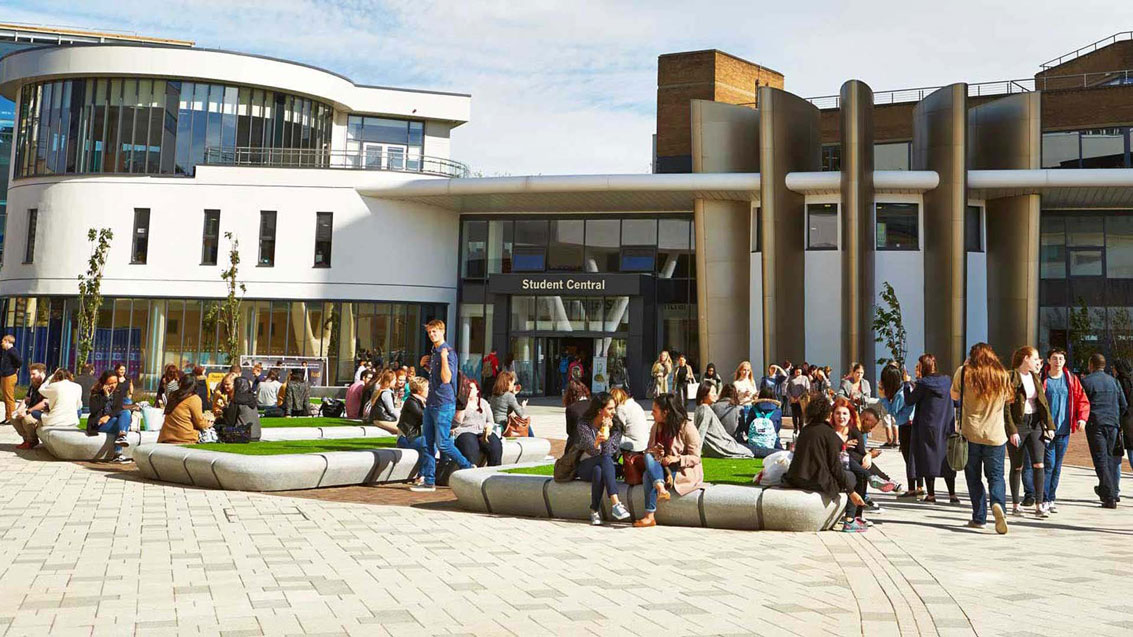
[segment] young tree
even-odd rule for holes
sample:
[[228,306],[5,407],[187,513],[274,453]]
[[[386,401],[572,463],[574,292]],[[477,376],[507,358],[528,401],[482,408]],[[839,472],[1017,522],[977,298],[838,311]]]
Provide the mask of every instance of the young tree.
[[94,245],[88,264],[87,273],[78,275],[79,291],[78,343],[76,357],[76,373],[80,372],[86,363],[94,345],[95,328],[99,311],[102,304],[101,289],[101,281],[113,233],[110,228],[89,228],[88,233],[88,241]]
[[[886,346],[890,352],[893,361],[904,369],[907,352],[907,337],[903,322],[900,304],[895,292],[889,282],[883,282],[883,287],[880,297],[885,306],[879,305],[875,306],[872,327],[875,334],[875,342]],[[887,363],[886,359],[878,359],[876,364],[883,365]]]
[[1104,316],[1101,309],[1094,308],[1092,312],[1083,298],[1079,297],[1077,308],[1071,307],[1068,314],[1069,340],[1071,352],[1071,363],[1073,371],[1080,372],[1088,368],[1088,361],[1091,355],[1099,350],[1102,338],[1101,330],[1094,327],[1098,325],[1105,325]]
[[238,269],[240,261],[239,242],[230,232],[226,232],[224,236],[230,242],[229,259],[229,267],[221,273],[221,279],[225,282],[228,293],[224,300],[211,304],[206,316],[207,320],[218,320],[224,329],[223,339],[220,345],[222,352],[226,354],[230,365],[238,363],[241,351],[239,325],[243,295],[246,291],[245,285],[238,280]]

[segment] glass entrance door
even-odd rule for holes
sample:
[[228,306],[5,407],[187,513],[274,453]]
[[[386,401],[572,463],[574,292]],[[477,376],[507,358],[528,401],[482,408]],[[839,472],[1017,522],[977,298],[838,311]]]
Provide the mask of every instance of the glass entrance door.
[[367,142],[363,144],[364,166],[370,169],[393,170],[404,170],[408,147],[403,145]]
[[543,337],[517,336],[511,338],[509,352],[514,358],[514,364],[518,382],[520,386],[519,394],[541,396],[546,393],[547,361],[547,339]]

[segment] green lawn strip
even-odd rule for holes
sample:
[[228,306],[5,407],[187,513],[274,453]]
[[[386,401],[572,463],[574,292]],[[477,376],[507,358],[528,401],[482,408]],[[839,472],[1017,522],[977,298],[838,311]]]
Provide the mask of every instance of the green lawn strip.
[[285,455],[342,451],[354,451],[396,447],[396,437],[376,437],[374,438],[356,438],[332,440],[263,441],[243,444],[235,443],[212,443],[192,445],[185,448],[250,455]]
[[[705,481],[716,484],[750,485],[755,475],[761,471],[763,466],[763,459],[732,459],[702,458],[705,475]],[[504,470],[508,473],[549,476],[553,474],[553,464]]]

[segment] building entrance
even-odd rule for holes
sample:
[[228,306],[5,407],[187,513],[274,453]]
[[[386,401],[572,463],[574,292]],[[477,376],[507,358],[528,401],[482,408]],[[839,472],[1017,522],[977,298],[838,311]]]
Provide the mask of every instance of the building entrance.
[[509,354],[514,357],[514,365],[521,394],[537,396],[558,396],[562,394],[570,377],[572,365],[580,368],[579,379],[592,391],[604,390],[614,386],[625,386],[629,384],[625,367],[627,339],[620,337],[580,337],[572,335],[549,335],[545,336],[514,336],[509,339]]

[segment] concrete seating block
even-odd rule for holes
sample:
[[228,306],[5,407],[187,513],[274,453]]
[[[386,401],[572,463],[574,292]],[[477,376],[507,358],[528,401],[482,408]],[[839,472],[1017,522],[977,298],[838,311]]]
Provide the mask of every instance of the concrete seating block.
[[[497,513],[497,504],[506,514],[543,518],[550,517],[544,499],[544,490],[546,483],[554,481],[551,477],[501,473],[495,473],[482,482],[482,490],[489,510]],[[450,484],[454,481],[450,479]]]
[[361,437],[384,437],[395,436],[395,435],[379,427],[368,425],[359,426],[363,432]]
[[[670,491],[671,497],[669,501],[659,503],[658,509],[655,515],[659,524],[670,526],[676,526],[699,527],[703,525],[700,509],[700,501],[704,493],[704,489],[693,491],[682,496],[677,495],[674,491]],[[640,490],[644,495],[644,488],[635,487],[635,491]],[[640,510],[644,513],[644,504]]]
[[321,431],[321,436],[315,436],[324,439],[335,439],[356,438],[367,437],[364,428],[360,426],[337,426],[335,427],[325,427],[319,428]]
[[[39,432],[40,440],[51,455],[60,460],[74,460],[85,461],[108,460],[114,456],[113,438],[110,434],[102,433],[89,437],[84,430],[66,428],[68,429],[44,429]],[[133,451],[138,445],[155,443],[159,432],[154,431],[130,432],[126,436],[130,446],[123,447],[123,456],[132,457]]]
[[384,448],[373,450],[379,466],[372,483],[404,481],[416,478],[419,472],[419,455],[414,449]]
[[154,444],[148,454],[148,463],[156,480],[190,485],[194,484],[184,465],[185,458],[194,451],[178,445]]
[[528,462],[544,460],[550,451],[550,440],[542,438],[509,438],[503,440],[502,464],[518,464]]
[[[577,480],[569,482],[556,482],[552,480],[546,487],[546,497],[550,507],[551,517],[567,519],[589,520],[591,483]],[[493,512],[501,512],[497,506],[493,506]],[[536,478],[539,476],[525,476],[531,478]]]
[[743,530],[762,530],[759,502],[763,489],[755,486],[713,485],[704,490],[701,502],[707,527]]
[[279,441],[302,440],[318,439],[322,437],[322,428],[316,427],[272,427],[261,429],[261,441]]
[[220,484],[213,471],[213,463],[223,455],[218,453],[206,451],[196,451],[186,454],[184,460],[184,467],[194,486],[216,489],[220,488]]
[[464,470],[454,475],[455,479],[450,481],[449,486],[457,497],[461,505],[465,510],[487,514],[489,510],[483,494],[483,484],[488,478],[499,474],[495,467],[485,468]]
[[213,464],[213,470],[223,489],[247,491],[269,491],[296,490],[314,488],[318,486],[327,467],[327,460],[320,454],[302,454],[255,456],[236,454],[222,454],[226,456],[216,460]]
[[763,490],[759,504],[763,528],[767,530],[788,531],[816,531],[830,529],[839,519],[848,501],[848,496],[843,494],[835,499],[830,499],[822,494],[794,489],[770,488]]
[[379,469],[377,453],[368,451],[344,451],[340,452],[326,452],[318,454],[326,460],[326,470],[316,487],[328,487],[364,484],[372,482]]

